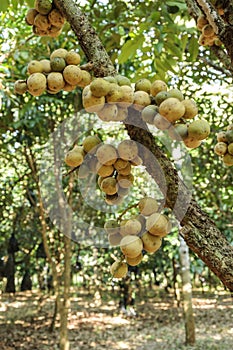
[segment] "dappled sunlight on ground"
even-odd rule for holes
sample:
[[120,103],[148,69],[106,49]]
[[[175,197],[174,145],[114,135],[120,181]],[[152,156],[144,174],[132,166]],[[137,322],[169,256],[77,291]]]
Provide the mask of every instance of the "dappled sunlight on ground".
[[[185,333],[182,316],[182,308],[177,308],[171,295],[155,293],[153,297],[145,297],[137,301],[135,308],[137,313],[137,317],[129,317],[118,310],[118,300],[114,299],[110,292],[102,294],[102,300],[95,301],[94,294],[88,296],[88,292],[76,291],[73,295],[69,323],[71,350],[105,350],[119,350],[123,349],[134,350],[220,350],[231,350],[233,339],[233,305],[230,295],[224,292],[217,294],[200,294],[194,293],[193,304],[196,326],[196,345],[192,347],[184,347]],[[54,333],[49,333],[48,329],[52,320],[54,305],[54,297],[45,295],[36,292],[18,293],[14,296],[2,295],[0,303],[0,350],[22,349],[33,350],[58,350],[58,323]]]

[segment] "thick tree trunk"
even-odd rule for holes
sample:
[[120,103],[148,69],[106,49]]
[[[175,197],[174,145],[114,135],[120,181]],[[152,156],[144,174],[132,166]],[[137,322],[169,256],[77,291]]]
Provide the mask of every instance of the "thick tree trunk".
[[[167,207],[171,208],[182,227],[181,234],[187,244],[209,267],[220,279],[226,287],[233,291],[233,249],[227,241],[223,233],[219,231],[213,221],[202,210],[193,198],[191,198],[192,194],[179,177],[171,162],[156,144],[155,138],[148,130],[147,126],[141,119],[136,111],[133,112],[126,122],[125,126],[131,139],[135,140],[151,151],[157,161],[156,164],[146,155],[141,155],[148,172],[158,184],[166,199],[166,203]],[[79,40],[81,46],[88,59],[92,62],[95,68],[99,63],[102,66],[101,71],[93,71],[98,75],[113,75],[114,69],[108,58],[105,65],[100,61],[100,57],[106,57],[107,54],[105,50],[87,19],[82,13],[74,0],[55,0],[56,4],[61,11],[70,23]],[[158,163],[160,169],[158,172]]]
[[186,345],[194,345],[195,341],[195,324],[192,305],[192,288],[190,274],[190,267],[189,252],[188,247],[182,237],[180,237],[180,247],[179,251],[180,253],[181,271],[182,285],[183,305],[184,319],[185,323],[186,339]]

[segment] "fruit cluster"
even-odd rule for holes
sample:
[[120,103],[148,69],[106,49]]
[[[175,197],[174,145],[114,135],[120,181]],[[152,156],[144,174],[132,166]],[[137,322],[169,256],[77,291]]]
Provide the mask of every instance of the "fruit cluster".
[[59,48],[51,53],[50,59],[36,60],[29,62],[27,69],[29,76],[26,80],[19,80],[15,82],[14,87],[16,93],[21,94],[25,93],[27,91],[34,96],[40,96],[45,91],[51,94],[55,94],[62,90],[67,91],[73,91],[77,86],[84,87],[90,83],[91,79],[90,73],[81,69],[79,65],[81,59],[79,54],[74,51],[68,51],[62,48]]
[[166,215],[163,214],[158,211],[159,206],[156,200],[151,197],[144,197],[138,202],[139,215],[120,221],[110,220],[106,222],[104,227],[106,232],[108,235],[108,239],[111,246],[119,246],[123,255],[121,259],[117,259],[110,267],[110,271],[113,277],[117,278],[121,278],[126,276],[128,269],[128,265],[135,266],[141,262],[143,258],[143,252],[146,252],[150,254],[155,253],[161,246],[162,242],[162,238],[166,236],[171,230],[171,223]]
[[211,46],[216,45],[220,46],[221,45],[221,41],[218,38],[215,32],[213,27],[209,22],[206,16],[204,15],[199,15],[197,21],[197,27],[201,32],[200,36],[198,41],[199,45],[204,46]]
[[125,140],[120,143],[117,148],[109,144],[102,144],[100,139],[96,135],[86,137],[83,141],[82,146],[76,145],[65,155],[65,163],[69,166],[77,168],[79,178],[85,178],[92,172],[96,173],[98,177],[98,184],[100,189],[104,194],[106,203],[110,205],[118,204],[122,202],[124,197],[128,194],[129,190],[133,183],[134,178],[132,172],[132,166],[140,165],[142,163],[141,159],[138,155],[138,148],[136,143],[132,140]]
[[220,156],[225,166],[233,166],[233,124],[228,125],[228,126],[226,131],[220,131],[217,135],[217,141],[218,141],[214,148],[214,152],[219,156]]
[[53,1],[49,0],[35,0],[34,7],[29,9],[26,14],[25,20],[27,24],[33,26],[33,31],[36,35],[43,36],[57,37],[61,33],[65,20],[64,16],[61,13],[56,7]]
[[169,90],[167,85],[164,81],[156,80],[152,83],[147,79],[141,79],[137,81],[134,88],[131,85],[129,79],[119,75],[115,77],[96,78],[84,88],[82,96],[83,105],[87,112],[96,112],[100,119],[104,121],[122,121],[126,119],[128,115],[128,108],[132,107],[139,111],[143,120],[148,123],[155,125],[158,129],[167,130],[172,139],[183,140],[186,146],[190,148],[198,147],[201,143],[210,133],[210,128],[208,122],[204,120],[196,120],[188,125],[187,121],[197,116],[198,110],[196,103],[191,99],[185,99],[181,91],[173,88]]

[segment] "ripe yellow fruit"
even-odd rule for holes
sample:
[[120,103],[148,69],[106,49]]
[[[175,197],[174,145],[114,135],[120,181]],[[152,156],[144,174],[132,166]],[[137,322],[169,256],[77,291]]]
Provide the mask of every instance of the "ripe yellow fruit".
[[202,142],[201,140],[198,140],[194,138],[187,136],[189,137],[184,138],[183,141],[186,146],[187,147],[191,149],[192,149],[196,148],[200,146]]
[[125,230],[126,234],[133,235],[138,235],[140,233],[142,226],[140,222],[136,219],[130,219],[126,221],[125,226]]
[[70,51],[68,51],[65,57],[65,62],[66,60],[67,65],[78,65],[80,63],[81,59],[80,55],[76,52],[72,50]]
[[128,107],[133,104],[134,98],[134,92],[131,86],[126,85],[122,85],[121,87],[120,85],[120,90],[122,94],[122,97],[120,99],[119,106],[122,107]]
[[114,165],[114,167],[118,172],[124,169],[129,163],[128,161],[121,158],[118,158],[113,165]]
[[91,152],[91,153],[95,152],[97,147],[101,142],[101,141],[97,135],[89,135],[84,139],[82,144],[85,151],[87,153]]
[[42,63],[40,61],[36,60],[33,60],[29,62],[27,66],[27,72],[30,74],[37,73],[41,73],[43,72],[43,68],[44,68]]
[[217,141],[220,142],[227,142],[226,133],[225,131],[222,131],[218,133],[217,136]]
[[34,96],[39,96],[45,91],[46,87],[46,78],[44,74],[40,73],[32,73],[27,80],[28,91]]
[[97,174],[102,177],[107,177],[112,175],[114,171],[114,169],[113,165],[104,165],[100,163],[97,163],[96,170]]
[[42,59],[44,60],[40,60],[41,65],[42,64],[44,74],[45,73],[50,73],[51,71],[51,69],[50,60],[46,59]]
[[228,146],[228,153],[231,155],[233,155],[233,143],[230,143]]
[[134,180],[134,176],[131,174],[127,175],[123,175],[119,174],[117,176],[117,180],[120,187],[124,188],[128,188],[132,186]]
[[92,78],[91,77],[90,73],[84,70],[81,70],[81,74],[82,78],[78,83],[78,87],[79,86],[83,88],[89,85],[91,81]]
[[93,95],[97,97],[105,96],[109,93],[111,86],[111,84],[102,78],[97,78],[93,80],[90,85],[90,89]]
[[38,13],[35,18],[34,21],[34,25],[40,29],[43,30],[47,30],[50,26],[50,22],[49,24],[48,17],[45,15],[41,15],[43,14]]
[[38,13],[38,12],[35,8],[32,8],[28,9],[28,10],[26,14],[25,20],[28,25],[34,25],[34,21],[36,16]]
[[118,171],[119,174],[124,175],[129,175],[131,172],[131,165],[129,162],[128,165],[124,168]]
[[155,101],[158,107],[164,100],[165,100],[170,97],[171,97],[170,93],[166,91],[160,91],[157,95],[156,94]]
[[182,102],[177,99],[178,98],[171,97],[169,98],[168,98],[160,104],[159,109],[159,113],[169,121],[171,122],[171,123],[176,121],[182,117],[184,115],[185,111],[185,107],[182,103]]
[[154,213],[157,212],[158,208],[158,204],[156,200],[154,198],[150,197],[144,197],[139,201],[138,206],[140,213],[145,216],[149,216]]
[[185,108],[185,112],[182,117],[183,118],[187,119],[191,119],[195,117],[198,113],[198,108],[194,100],[188,99],[184,99],[184,100],[180,102],[183,104]]
[[101,164],[107,165],[111,165],[115,163],[118,157],[117,151],[113,145],[105,144],[99,147],[96,152],[96,156],[98,160]]
[[144,91],[148,93],[149,94],[150,94],[151,84],[150,80],[146,79],[147,78],[143,78],[139,80],[138,80],[135,85],[135,91]]
[[123,140],[118,146],[117,150],[120,157],[121,158],[125,160],[133,160],[138,154],[138,147],[136,142],[132,140]]
[[190,138],[193,138],[197,140],[202,140],[207,138],[210,133],[210,127],[207,121],[205,120],[196,120],[189,124],[188,129],[188,134]]
[[233,164],[233,155],[232,155],[228,153],[226,153],[223,157],[223,163],[227,166],[232,166]]
[[111,177],[107,177],[102,180],[100,188],[103,192],[109,195],[113,195],[117,193],[117,182],[115,178]]
[[166,235],[168,227],[168,221],[165,215],[158,213],[153,213],[147,218],[146,223],[146,229],[153,235],[159,236]]
[[119,260],[117,260],[111,265],[110,270],[111,275],[115,278],[123,278],[127,275],[128,271],[128,267],[126,263]]
[[68,53],[68,51],[66,49],[60,48],[55,50],[51,53],[50,58],[51,59],[52,59],[56,57],[64,58],[65,60],[65,58]]
[[131,258],[135,258],[136,257],[142,252],[143,246],[142,240],[138,236],[132,235],[127,235],[123,237],[120,243],[120,248],[123,254]]
[[61,28],[65,22],[65,19],[61,13],[58,9],[54,9],[49,13],[48,18],[50,23],[55,26],[59,28]]
[[72,91],[76,89],[76,85],[71,85],[67,83],[66,82],[63,88],[63,90],[68,92]]
[[133,258],[127,257],[126,255],[126,261],[128,264],[128,265],[132,266],[136,266],[141,262],[143,258],[143,254],[141,252],[137,257]]
[[47,77],[47,81],[48,89],[52,91],[57,92],[63,89],[65,85],[65,81],[64,81],[62,73],[58,72],[50,72]]
[[135,93],[134,91],[134,96],[133,105],[134,109],[139,110],[141,110],[145,107],[151,104],[151,100],[150,96],[147,92],[143,91],[136,91]]
[[145,232],[142,236],[141,238],[143,243],[143,248],[146,252],[150,253],[154,253],[155,252],[160,248],[162,243],[162,239],[158,236],[155,236],[149,233],[150,232]]
[[100,97],[97,97],[93,96],[88,85],[83,90],[82,95],[82,99],[83,105],[86,111],[89,112],[98,112],[103,108],[105,104],[105,100],[104,96]]
[[221,156],[225,154],[226,152],[227,154],[228,147],[226,143],[224,142],[219,142],[215,145],[214,150],[214,151],[217,155]]
[[25,80],[17,80],[16,82],[15,80],[14,87],[14,92],[21,95],[25,93],[28,89],[27,84]]
[[123,92],[121,88],[117,84],[113,83],[111,83],[109,92],[106,96],[106,102],[110,103],[114,103],[121,102],[121,100],[123,96]]
[[166,83],[164,81],[160,80],[156,80],[153,82],[152,83],[150,91],[151,95],[155,97],[160,91],[167,91],[168,88]]
[[79,148],[75,147],[74,148],[66,153],[65,158],[65,162],[68,166],[75,167],[80,166],[83,162],[83,155],[80,150]]
[[63,76],[65,80],[65,81],[71,85],[76,85],[81,81],[82,77],[82,73],[80,68],[74,65],[69,65],[65,67],[63,71]]

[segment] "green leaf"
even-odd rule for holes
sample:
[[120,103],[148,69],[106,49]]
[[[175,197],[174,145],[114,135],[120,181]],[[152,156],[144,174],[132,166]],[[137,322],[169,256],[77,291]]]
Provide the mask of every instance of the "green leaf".
[[188,49],[188,50],[190,54],[189,61],[196,61],[196,59],[198,55],[199,50],[199,46],[197,38],[194,36],[192,36],[189,42]]
[[138,37],[134,37],[136,38],[127,41],[123,46],[120,54],[118,58],[119,65],[125,62],[129,59],[134,57],[136,53],[137,49],[139,49],[142,45],[144,41],[144,36],[140,36]]
[[1,0],[0,5],[0,12],[4,12],[7,11],[9,4],[9,0]]

